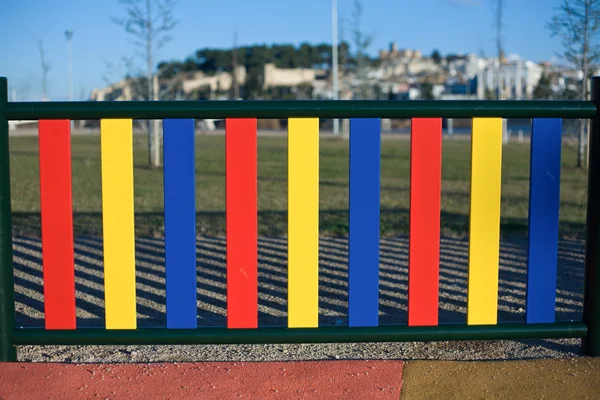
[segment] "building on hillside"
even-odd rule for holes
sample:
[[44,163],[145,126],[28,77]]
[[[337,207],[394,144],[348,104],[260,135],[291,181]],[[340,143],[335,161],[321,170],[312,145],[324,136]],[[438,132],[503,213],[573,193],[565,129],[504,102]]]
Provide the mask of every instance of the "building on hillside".
[[544,68],[538,64],[531,61],[514,60],[499,64],[495,58],[481,72],[481,79],[483,92],[482,96],[485,96],[485,92],[489,91],[495,96],[499,94],[501,99],[528,100],[533,98],[533,93],[542,75]]
[[246,68],[243,66],[238,66],[234,74],[227,72],[222,72],[212,75],[207,75],[200,71],[189,73],[179,74],[174,79],[181,81],[181,87],[184,97],[191,97],[192,93],[197,92],[209,93],[207,97],[205,93],[205,97],[209,99],[229,99],[228,93],[232,90],[234,79],[233,74],[239,85],[244,85],[246,81]]
[[[549,65],[541,65],[512,56],[500,63],[494,58],[486,59],[473,54],[461,54],[449,56],[441,60],[425,57],[418,50],[402,49],[392,42],[389,49],[380,51],[378,59],[360,73],[347,64],[340,70],[339,85],[339,99],[418,99],[422,98],[449,99],[478,99],[495,98],[499,94],[502,99],[531,99],[542,73],[549,69]],[[254,70],[249,78],[245,66],[239,66],[233,75],[230,71],[223,71],[208,75],[200,71],[179,73],[168,79],[159,79],[160,99],[222,100],[231,98],[234,76],[242,92],[253,89],[255,98],[276,99],[334,99],[331,69],[327,66],[316,68],[278,68],[274,63],[266,63],[261,72]],[[98,101],[141,100],[146,89],[143,78],[135,80],[123,80],[104,89],[93,89],[91,99]],[[566,80],[570,86],[576,78]],[[566,85],[554,79],[556,85]],[[252,78],[252,89],[247,89]],[[249,96],[242,94],[243,99]]]
[[[221,100],[228,99],[233,83],[233,74],[224,71],[209,76],[201,71],[182,72],[169,79],[159,79],[160,93],[169,94],[169,98],[179,99],[212,100]],[[294,93],[298,87],[307,87],[322,86],[329,76],[329,71],[321,69],[299,68],[289,69],[277,68],[273,63],[265,64],[261,81],[263,91],[280,91]],[[90,100],[95,101],[123,101],[139,99],[141,97],[135,92],[145,89],[145,84],[139,85],[140,81],[132,80],[123,80],[105,88],[93,89]],[[247,77],[246,67],[238,66],[235,73],[238,84],[243,87],[246,83]],[[160,98],[165,98],[161,94]]]
[[379,53],[379,66],[377,69],[380,79],[390,79],[388,78],[410,75],[415,76],[433,73],[437,73],[441,71],[441,66],[437,64],[430,58],[424,58],[421,52],[417,50],[407,49],[398,49],[397,43],[391,42],[389,50],[381,50]]
[[402,60],[413,59],[417,60],[423,58],[422,54],[419,50],[405,49],[398,49],[397,42],[391,42],[390,45],[389,50],[381,50],[379,53],[379,57],[382,62],[387,61]]
[[104,88],[98,89],[93,89],[90,96],[90,101],[128,101],[133,99],[133,90],[131,82],[128,80],[123,80]]
[[312,85],[317,79],[325,77],[327,71],[308,68],[277,68],[274,63],[269,63],[264,66],[263,86],[264,90],[275,87],[295,87],[303,85]]
[[460,55],[455,58],[447,63],[446,69],[448,70],[448,74],[453,77],[460,75],[468,79],[472,79],[476,77],[479,72],[486,68],[487,62],[484,58],[481,58],[472,53],[465,55]]

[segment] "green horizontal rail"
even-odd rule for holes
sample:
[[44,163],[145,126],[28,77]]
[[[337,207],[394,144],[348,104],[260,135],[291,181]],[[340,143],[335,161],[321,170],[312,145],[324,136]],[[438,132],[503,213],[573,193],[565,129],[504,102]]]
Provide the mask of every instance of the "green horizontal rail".
[[210,119],[237,118],[278,118],[301,117],[336,118],[359,118],[364,117],[387,118],[435,117],[458,118],[487,117],[520,118],[593,118],[596,113],[596,105],[590,101],[112,101],[90,102],[10,102],[5,105],[4,114],[8,120],[128,118],[140,119],[187,118]]
[[12,339],[15,345],[95,345],[200,344],[258,344],[281,343],[319,343],[441,341],[472,340],[500,340],[558,338],[580,338],[586,336],[587,328],[583,322],[563,322],[551,324],[525,324],[519,323],[491,325],[444,325],[429,327],[390,326],[370,327],[349,327],[287,328],[233,329],[221,328],[205,328],[193,330],[177,329],[149,328],[133,330],[110,330],[94,328],[83,328],[75,330],[46,330],[39,328],[24,328],[15,330]]

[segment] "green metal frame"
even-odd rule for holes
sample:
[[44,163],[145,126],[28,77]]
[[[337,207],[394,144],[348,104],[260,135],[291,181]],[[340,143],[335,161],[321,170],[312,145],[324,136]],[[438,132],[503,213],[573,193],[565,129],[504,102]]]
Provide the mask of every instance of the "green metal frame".
[[531,339],[538,338],[581,338],[587,335],[586,325],[581,322],[562,322],[551,324],[524,324],[520,323],[489,325],[474,325],[458,324],[423,327],[393,326],[365,327],[274,328],[240,329],[215,328],[185,329],[144,328],[133,330],[111,330],[92,328],[85,328],[74,330],[49,330],[29,328],[15,330],[12,336],[13,343],[20,345],[31,345],[35,344],[52,345],[117,344],[122,345],[141,344],[240,344],[295,343],[372,342],[440,341],[469,340]]
[[[584,355],[600,356],[600,208],[594,205],[600,204],[600,116],[597,112],[600,100],[600,78],[592,78],[592,101],[246,101],[192,102],[188,101],[108,102],[33,102],[9,103],[7,97],[7,79],[0,77],[0,361],[16,361],[16,345],[81,344],[230,344],[428,341],[525,339],[544,338],[583,338]],[[387,326],[373,327],[266,328],[250,329],[204,328],[192,330],[153,328],[130,330],[111,330],[92,328],[84,328],[73,330],[49,330],[34,328],[15,329],[14,280],[12,258],[12,239],[8,128],[8,120],[129,118],[136,119],[190,118],[239,118],[243,117],[268,118],[309,117],[328,118],[376,117],[385,118],[441,117],[450,118],[492,117],[513,118],[583,118],[592,120],[589,168],[588,205],[583,321],[546,324],[530,324],[518,323],[491,325],[443,325],[431,327]]]
[[8,102],[7,80],[0,77],[0,361],[16,361],[16,348],[13,343],[11,336],[15,326],[14,282],[12,244],[11,200],[10,187],[9,150],[8,133],[8,120],[4,113],[4,108]]
[[[588,175],[588,195],[586,228],[587,228],[585,265],[584,276],[584,290],[583,321],[588,328],[588,333],[583,340],[583,348],[585,355],[600,357],[600,206],[600,114],[596,113],[591,122]],[[591,98],[597,108],[600,108],[600,77],[594,77],[591,81]]]
[[189,118],[217,119],[228,118],[279,118],[302,117],[333,118],[402,118],[425,117],[461,118],[484,117],[522,118],[545,117],[578,118],[594,118],[597,106],[591,101],[132,101],[124,102],[114,101],[112,102],[25,102],[4,104],[4,116],[10,120],[125,118],[140,119]]

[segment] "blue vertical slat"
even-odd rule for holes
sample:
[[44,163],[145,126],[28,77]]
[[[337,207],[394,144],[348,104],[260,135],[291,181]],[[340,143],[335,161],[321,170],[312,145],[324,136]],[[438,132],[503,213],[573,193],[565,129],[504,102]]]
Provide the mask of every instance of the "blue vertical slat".
[[194,119],[165,119],[163,123],[164,133],[164,199],[165,221],[166,292],[167,328],[173,329],[197,328],[196,269],[196,225],[195,202],[195,150]]
[[355,118],[350,120],[350,160],[349,207],[350,211],[349,224],[349,326],[378,326],[379,249],[380,203],[380,149],[381,145],[380,130],[380,119],[369,119]]
[[531,143],[530,176],[529,231],[529,250],[527,281],[526,323],[551,323],[555,321],[556,284],[557,274],[559,214],[560,192],[560,178],[562,123],[562,119],[533,119]]

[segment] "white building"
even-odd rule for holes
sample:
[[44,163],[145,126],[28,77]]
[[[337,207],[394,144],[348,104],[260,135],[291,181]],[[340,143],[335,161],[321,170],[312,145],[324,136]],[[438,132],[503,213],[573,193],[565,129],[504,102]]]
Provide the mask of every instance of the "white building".
[[[543,73],[543,68],[538,64],[531,61],[514,60],[500,65],[496,60],[492,60],[481,73],[482,89],[488,89],[495,93],[497,92],[499,84],[502,89],[501,99],[513,99],[518,100],[533,98],[533,93]],[[481,95],[483,99],[485,91]]]
[[456,59],[448,63],[447,68],[450,76],[454,76],[461,75],[467,78],[472,79],[476,77],[479,72],[486,68],[487,63],[485,59],[477,57],[475,54],[471,53],[467,55]]

